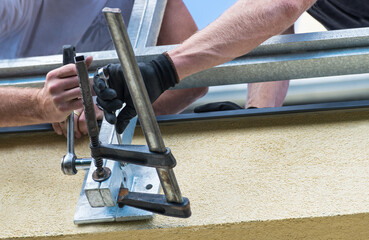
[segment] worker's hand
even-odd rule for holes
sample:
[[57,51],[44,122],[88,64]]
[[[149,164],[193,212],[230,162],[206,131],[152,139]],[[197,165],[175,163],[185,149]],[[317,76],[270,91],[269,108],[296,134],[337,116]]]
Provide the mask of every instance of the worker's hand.
[[[108,87],[103,79],[102,80],[96,72],[94,79],[94,90],[97,96],[97,102],[104,110],[104,116],[109,123],[116,125],[116,129],[118,133],[122,133],[128,124],[130,119],[134,117],[136,113],[126,82],[121,66],[118,64],[111,64],[104,67],[104,72],[107,77],[108,75]],[[150,62],[148,63],[139,63],[139,68],[151,102],[152,103],[166,90],[178,83],[178,77],[176,71],[167,55],[162,54]],[[123,103],[126,104],[117,117],[116,118],[115,111],[121,108]]]
[[[45,84],[43,88],[39,91],[37,96],[38,100],[41,110],[42,117],[45,121],[50,122],[61,122],[65,121],[68,115],[75,109],[79,109],[83,107],[81,99],[81,95],[79,85],[76,68],[74,64],[69,64],[51,71],[47,74]],[[88,67],[92,62],[92,57],[87,57],[86,62]]]
[[[87,135],[88,133],[86,120],[85,113],[86,112],[82,111],[78,119],[78,124],[77,122],[78,130],[79,132],[84,135]],[[95,104],[94,106],[95,113],[96,115],[96,119],[98,120],[102,120],[104,115],[103,111],[99,109]]]
[[[60,122],[56,122],[52,123],[52,126],[55,132],[59,135],[65,135],[63,136],[67,137],[67,129],[68,123],[67,125],[68,120],[67,120]],[[79,130],[78,124],[79,118],[83,111],[83,108],[72,111],[74,112],[74,136],[75,138],[79,138],[83,135]]]
[[[79,138],[83,136],[88,134],[87,126],[86,122],[85,113],[83,108],[72,111],[74,112],[74,136],[75,138]],[[66,137],[67,137],[67,121],[62,121],[64,122],[58,122],[52,123],[53,128],[55,132],[59,135],[63,135],[62,134]],[[103,111],[99,109],[95,104],[94,106],[97,120],[102,120],[103,116]]]

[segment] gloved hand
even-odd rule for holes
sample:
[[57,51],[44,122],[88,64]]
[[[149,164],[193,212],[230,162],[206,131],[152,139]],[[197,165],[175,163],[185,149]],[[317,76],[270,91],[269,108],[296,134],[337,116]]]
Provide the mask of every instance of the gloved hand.
[[[103,108],[105,117],[108,122],[115,125],[118,133],[122,133],[132,117],[136,116],[136,112],[120,64],[109,64],[103,68],[105,75],[109,76],[108,81],[108,87],[104,80],[100,78],[96,71],[94,78],[94,83],[93,87],[97,97],[97,103]],[[160,55],[149,63],[138,63],[139,68],[151,102],[152,103],[165,91],[179,82],[178,76],[170,58],[166,53]],[[121,111],[116,118],[115,111],[121,108],[123,103],[127,104]]]

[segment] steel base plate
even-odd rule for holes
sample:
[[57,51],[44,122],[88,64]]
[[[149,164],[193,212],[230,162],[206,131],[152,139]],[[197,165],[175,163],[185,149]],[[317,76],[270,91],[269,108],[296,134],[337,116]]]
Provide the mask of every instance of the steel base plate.
[[[89,172],[87,170],[85,177],[75,213],[74,218],[74,224],[80,224],[97,223],[110,222],[129,221],[149,219],[153,218],[154,213],[127,206],[120,208],[117,205],[113,207],[102,207],[92,208],[90,205],[84,192],[86,180]],[[160,192],[160,182],[155,168],[145,167],[132,164],[128,164],[122,168],[124,179],[122,179],[122,184],[124,181],[124,186],[130,189],[130,191],[135,192],[154,193],[156,194]]]

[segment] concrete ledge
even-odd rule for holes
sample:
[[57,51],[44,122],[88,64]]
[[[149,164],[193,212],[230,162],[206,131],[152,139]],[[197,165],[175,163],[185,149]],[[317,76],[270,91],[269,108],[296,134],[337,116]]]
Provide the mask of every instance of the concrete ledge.
[[[368,113],[365,109],[353,111],[302,114],[273,117],[273,116],[232,120],[173,124],[161,127],[165,142],[171,149],[178,162],[175,172],[183,194],[190,199],[193,215],[188,219],[169,218],[157,215],[153,220],[108,224],[96,224],[77,226],[73,224],[73,217],[84,174],[80,173],[75,176],[64,176],[60,170],[60,159],[66,152],[66,142],[64,138],[51,133],[15,134],[0,134],[0,217],[2,221],[0,228],[0,239],[124,239],[305,239],[369,239],[369,233],[369,181]],[[77,141],[76,152],[80,158],[89,155],[88,142],[86,138]],[[135,145],[145,143],[138,128],[134,140]]]
[[144,230],[132,230],[121,232],[113,232],[108,234],[104,233],[92,234],[82,234],[78,236],[73,235],[57,236],[49,239],[62,240],[66,239],[87,240],[103,239],[105,240],[128,239],[149,239],[153,240],[170,239],[207,240],[240,239],[258,239],[262,240],[271,239],[275,240],[296,239],[368,239],[369,233],[368,225],[369,219],[369,214],[350,215],[318,218],[290,219],[282,220],[247,222],[242,223],[213,225],[194,227],[168,228]]

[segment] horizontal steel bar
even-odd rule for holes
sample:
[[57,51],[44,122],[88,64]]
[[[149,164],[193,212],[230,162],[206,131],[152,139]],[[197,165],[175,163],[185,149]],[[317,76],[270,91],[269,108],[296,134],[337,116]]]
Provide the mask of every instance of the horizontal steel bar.
[[[350,101],[365,100],[369,99],[369,74],[359,74],[355,75],[334,76],[317,78],[311,78],[302,80],[294,80],[290,81],[287,95],[283,103],[283,106],[319,103],[336,102]],[[246,101],[248,85],[246,84],[234,84],[236,85],[216,86],[210,87],[208,93],[203,97],[186,108],[182,113],[192,113],[196,107],[209,103],[214,102],[230,101],[235,103],[242,107],[246,106]]]
[[[354,29],[278,36],[272,37],[248,54],[219,66],[193,75],[187,78],[179,84],[178,88],[221,85],[262,81],[268,81],[314,77],[365,73],[369,72],[365,64],[369,57],[369,28]],[[21,78],[29,77],[25,81],[32,81],[31,76],[40,76],[57,67],[61,66],[61,58],[58,54],[54,56],[26,58],[13,60],[0,60],[0,85],[13,85]],[[165,51],[173,49],[176,45],[163,46],[135,49],[136,61],[148,61]],[[89,52],[84,55],[92,55],[95,60],[90,68],[91,72],[98,67],[114,62],[119,62],[115,51]]]
[[300,53],[277,55],[262,58],[258,57],[244,57],[236,59],[230,62],[193,75],[181,81],[177,88],[184,88],[210,86],[215,86],[244,83],[274,81],[290,79],[298,79],[331,76],[354,74],[368,73],[369,71],[366,63],[369,61],[369,47],[367,48],[331,50],[325,51]]

